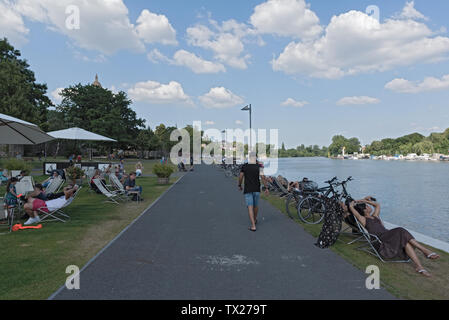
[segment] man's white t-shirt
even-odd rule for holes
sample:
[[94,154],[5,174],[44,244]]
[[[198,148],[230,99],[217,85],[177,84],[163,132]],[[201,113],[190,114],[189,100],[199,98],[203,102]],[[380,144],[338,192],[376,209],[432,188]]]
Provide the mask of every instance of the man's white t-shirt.
[[46,205],[49,211],[52,212],[61,208],[66,204],[68,200],[66,200],[65,196],[62,197],[57,199],[51,200],[46,202]]

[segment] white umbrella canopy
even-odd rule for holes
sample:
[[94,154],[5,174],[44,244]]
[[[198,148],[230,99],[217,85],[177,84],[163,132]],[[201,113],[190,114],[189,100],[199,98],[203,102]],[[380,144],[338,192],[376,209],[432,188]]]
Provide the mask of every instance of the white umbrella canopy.
[[71,128],[69,129],[57,131],[49,132],[47,134],[57,139],[87,141],[98,141],[113,142],[117,142],[116,140],[93,133],[80,128]]
[[17,145],[31,145],[44,143],[50,141],[55,139],[44,132],[36,125],[13,117],[6,115],[0,113],[0,144]]

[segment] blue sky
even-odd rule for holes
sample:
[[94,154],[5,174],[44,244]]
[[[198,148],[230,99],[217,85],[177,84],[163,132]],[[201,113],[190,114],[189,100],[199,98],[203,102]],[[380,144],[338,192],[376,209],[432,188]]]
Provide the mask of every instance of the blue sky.
[[[134,102],[132,108],[152,127],[161,123],[182,126],[201,119],[204,128],[248,128],[248,114],[239,110],[250,102],[254,107],[253,121],[256,128],[279,129],[280,141],[293,148],[300,144],[329,145],[332,135],[358,136],[364,144],[385,137],[395,137],[415,132],[427,135],[433,131],[441,131],[449,127],[449,41],[447,17],[449,3],[443,0],[423,1],[374,1],[344,0],[340,1],[290,0],[242,1],[171,0],[157,1],[130,0],[90,1],[86,4],[79,0],[0,0],[0,36],[7,36],[29,62],[39,82],[47,83],[50,97],[57,102],[56,90],[78,83],[91,83],[97,72],[104,87],[127,92]],[[78,5],[80,14],[80,30],[65,29],[66,7],[70,4]],[[365,12],[370,4],[379,7],[379,21]]]

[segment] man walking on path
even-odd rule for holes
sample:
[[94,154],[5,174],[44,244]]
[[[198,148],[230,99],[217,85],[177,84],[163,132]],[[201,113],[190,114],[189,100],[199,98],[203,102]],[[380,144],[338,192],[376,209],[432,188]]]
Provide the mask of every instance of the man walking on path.
[[269,194],[262,168],[257,161],[256,153],[250,152],[249,159],[248,163],[243,165],[240,173],[239,180],[239,189],[242,190],[242,183],[244,178],[244,191],[245,199],[248,210],[251,226],[248,230],[255,232],[256,228],[258,212],[258,204],[260,197],[260,192],[261,186],[260,181],[260,177],[262,177],[262,180],[265,186],[265,192],[267,195]]

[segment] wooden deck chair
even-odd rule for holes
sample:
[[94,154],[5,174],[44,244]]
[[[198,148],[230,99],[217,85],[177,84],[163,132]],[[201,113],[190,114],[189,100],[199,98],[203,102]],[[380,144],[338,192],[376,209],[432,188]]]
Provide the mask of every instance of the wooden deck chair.
[[[356,241],[363,241],[364,243],[360,246],[355,249],[366,252],[370,254],[379,258],[384,263],[388,262],[393,263],[405,263],[410,262],[410,259],[406,260],[386,260],[380,255],[375,246],[376,243],[381,245],[382,241],[376,235],[370,234],[362,224],[356,219],[354,219],[361,234],[361,238]],[[354,243],[355,241],[351,242]]]
[[62,222],[64,223],[69,221],[70,220],[70,216],[66,213],[65,214],[64,209],[71,205],[78,195],[83,187],[79,187],[78,189],[72,196],[64,205],[64,206],[58,209],[51,212],[48,212],[43,209],[45,208],[39,208],[38,211],[39,217],[40,215],[41,222],[51,222],[55,221],[58,222]]
[[119,201],[123,201],[124,200],[119,193],[109,190],[102,182],[102,181],[98,179],[94,179],[93,181],[94,183],[103,195],[107,197],[109,199],[105,202],[115,203],[113,204],[119,204]]

